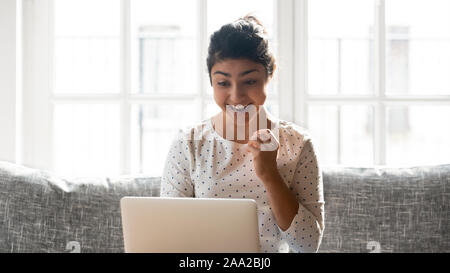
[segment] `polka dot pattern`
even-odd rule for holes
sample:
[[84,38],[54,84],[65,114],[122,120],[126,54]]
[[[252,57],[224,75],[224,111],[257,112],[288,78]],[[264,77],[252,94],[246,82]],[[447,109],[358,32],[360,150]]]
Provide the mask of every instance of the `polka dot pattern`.
[[[173,141],[166,160],[161,183],[161,196],[178,197],[225,198],[248,198],[253,199],[257,202],[261,252],[316,252],[320,244],[324,228],[324,204],[322,180],[315,151],[310,137],[304,129],[289,122],[279,120],[279,139],[280,145],[277,160],[278,170],[287,186],[295,195],[299,203],[299,208],[288,229],[283,231],[278,225],[272,211],[264,184],[256,175],[251,154],[246,152],[245,145],[226,140],[219,136],[214,130],[209,119],[201,123],[185,131],[180,131]],[[202,131],[202,137],[199,141],[191,139],[194,129]]]

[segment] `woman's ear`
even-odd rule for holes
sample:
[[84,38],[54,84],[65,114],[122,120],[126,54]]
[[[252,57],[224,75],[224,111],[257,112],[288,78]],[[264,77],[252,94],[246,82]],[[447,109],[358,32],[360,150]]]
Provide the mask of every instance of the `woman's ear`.
[[268,83],[271,79],[272,80],[276,71],[277,66],[276,65],[275,63],[274,63],[272,72],[270,76],[268,77],[266,82]]
[[273,69],[271,74],[269,78],[270,80],[273,79],[275,72],[276,74],[276,70],[277,68],[276,63],[273,64]]

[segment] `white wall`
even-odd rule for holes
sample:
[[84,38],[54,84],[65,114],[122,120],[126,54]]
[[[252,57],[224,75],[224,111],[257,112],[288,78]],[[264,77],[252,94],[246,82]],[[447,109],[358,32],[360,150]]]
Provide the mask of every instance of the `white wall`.
[[1,0],[0,3],[0,160],[16,162],[16,4],[16,0]]

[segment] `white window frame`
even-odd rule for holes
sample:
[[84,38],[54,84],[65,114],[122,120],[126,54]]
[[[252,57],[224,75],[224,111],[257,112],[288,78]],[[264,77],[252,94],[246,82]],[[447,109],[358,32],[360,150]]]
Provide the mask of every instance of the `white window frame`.
[[[199,92],[193,95],[167,95],[139,94],[131,93],[131,81],[130,77],[131,59],[130,49],[131,45],[130,32],[130,0],[121,0],[120,44],[120,65],[121,69],[120,94],[55,94],[53,82],[53,64],[52,60],[54,35],[52,28],[54,20],[53,15],[53,4],[55,0],[23,0],[24,25],[23,29],[24,45],[24,59],[23,63],[24,71],[23,102],[24,110],[23,121],[24,137],[22,142],[23,150],[23,164],[37,168],[52,170],[53,164],[53,109],[55,104],[66,103],[112,103],[120,105],[120,129],[121,133],[120,140],[120,173],[125,174],[130,173],[131,169],[130,126],[131,104],[149,104],[181,101],[195,103],[200,103],[201,107],[200,111],[202,118],[206,118],[206,105],[214,101],[212,95],[207,93],[206,83],[209,76],[204,73],[205,69],[208,39],[207,34],[207,0],[197,0],[199,11],[203,16],[199,16],[197,23],[199,34],[197,55],[200,60],[197,67]],[[271,99],[278,99],[274,95]]]
[[0,126],[1,130],[0,137],[0,160],[5,161],[14,162],[18,159],[16,149],[19,133],[16,121],[19,117],[20,113],[16,103],[16,89],[20,89],[20,67],[17,62],[20,61],[20,39],[20,35],[16,35],[16,28],[20,28],[20,19],[19,4],[14,0],[5,0],[0,2],[0,80]]
[[[313,105],[327,105],[338,106],[355,104],[362,105],[373,106],[374,112],[374,143],[373,147],[374,155],[374,165],[386,165],[387,120],[386,113],[388,106],[407,105],[450,105],[450,95],[432,95],[428,96],[416,95],[391,95],[386,93],[385,86],[385,44],[386,40],[385,33],[385,0],[373,0],[374,5],[375,19],[374,25],[375,31],[375,90],[373,94],[369,95],[314,95],[308,94],[308,77],[307,73],[308,59],[308,0],[293,0],[291,7],[295,14],[294,32],[292,34],[295,38],[293,55],[295,60],[294,63],[294,87],[292,90],[295,104],[294,115],[294,122],[308,129],[308,106]],[[338,137],[336,143],[338,150],[338,160],[337,165],[341,165],[342,151],[342,135],[340,122],[338,117]],[[340,108],[338,108],[338,115],[339,117]]]
[[[199,32],[197,57],[201,60],[197,68],[199,92],[195,95],[165,95],[135,94],[131,93],[130,70],[131,62],[130,49],[129,16],[130,0],[121,0],[122,11],[121,16],[121,86],[119,94],[95,95],[53,95],[52,63],[50,57],[53,53],[53,35],[52,31],[53,19],[53,0],[22,0],[23,5],[23,119],[21,144],[22,148],[22,163],[36,168],[52,169],[52,138],[53,104],[63,102],[108,102],[120,104],[121,110],[120,173],[126,174],[131,171],[130,138],[130,106],[134,103],[149,103],[171,101],[200,102],[202,117],[206,117],[206,104],[214,100],[206,91],[207,74],[203,73],[207,50],[207,0],[198,0],[199,8],[198,28]],[[386,106],[393,105],[428,104],[426,105],[450,104],[450,96],[393,96],[385,94],[385,65],[384,0],[374,0],[375,10],[375,38],[376,52],[375,65],[376,69],[374,94],[365,96],[349,95],[308,95],[308,32],[308,0],[276,0],[274,13],[277,60],[276,84],[277,96],[273,98],[279,100],[279,117],[296,123],[308,129],[308,105],[336,105],[359,104],[374,106],[374,165],[386,165]],[[338,147],[338,158],[341,158],[341,135],[339,126],[337,143]]]

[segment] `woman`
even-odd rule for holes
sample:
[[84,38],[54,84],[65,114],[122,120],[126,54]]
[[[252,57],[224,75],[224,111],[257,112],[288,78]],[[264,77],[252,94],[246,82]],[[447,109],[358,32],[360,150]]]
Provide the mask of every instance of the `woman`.
[[311,139],[304,129],[292,123],[274,118],[265,111],[266,90],[275,70],[275,59],[269,49],[267,34],[261,23],[254,16],[246,16],[234,22],[223,26],[211,36],[207,60],[210,82],[214,90],[214,99],[222,112],[193,126],[180,131],[173,142],[168,155],[163,173],[161,185],[161,196],[181,197],[224,198],[250,198],[257,201],[261,252],[316,252],[319,247],[324,229],[324,209],[323,190],[321,174]]

